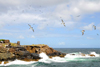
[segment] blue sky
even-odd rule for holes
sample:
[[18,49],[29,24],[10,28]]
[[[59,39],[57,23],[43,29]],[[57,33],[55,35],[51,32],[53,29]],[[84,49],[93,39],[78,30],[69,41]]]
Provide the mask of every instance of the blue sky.
[[[8,39],[12,42],[15,43],[18,41],[20,41],[22,46],[23,45],[40,44],[45,44],[51,47],[56,48],[100,48],[100,7],[100,0],[40,0],[4,0],[0,0],[0,39]],[[65,28],[61,23],[62,23],[61,19],[63,19],[64,22],[66,26]],[[28,25],[29,24],[33,27],[34,31],[34,33],[30,28]],[[97,26],[96,27],[96,30],[93,29],[93,25]],[[82,30],[85,30],[83,37],[82,35]],[[98,33],[99,35],[97,35]],[[77,17],[78,16],[80,17]]]

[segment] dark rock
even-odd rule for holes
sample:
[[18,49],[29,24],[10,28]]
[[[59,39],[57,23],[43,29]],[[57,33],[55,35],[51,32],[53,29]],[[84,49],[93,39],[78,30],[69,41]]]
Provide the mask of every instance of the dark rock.
[[32,59],[40,59],[39,55],[34,53],[34,54],[29,53],[31,52],[25,51],[17,51],[19,52],[15,52],[15,54],[17,58],[17,59],[21,59],[21,60],[25,58]]
[[38,56],[40,55],[36,53],[31,53],[31,54],[34,60],[35,59],[42,59]]
[[65,56],[67,54],[59,52],[56,52],[47,54],[49,56],[57,56],[64,55]]

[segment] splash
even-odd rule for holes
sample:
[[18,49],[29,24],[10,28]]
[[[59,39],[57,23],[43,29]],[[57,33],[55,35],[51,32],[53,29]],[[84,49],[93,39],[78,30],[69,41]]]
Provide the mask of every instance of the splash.
[[[46,63],[50,64],[48,63],[59,62],[63,63],[61,62],[65,63],[63,62],[77,61],[95,61],[93,60],[99,61],[100,59],[100,54],[98,54],[95,52],[90,52],[90,54],[84,54],[80,52],[76,52],[78,53],[72,53],[66,54],[66,56],[62,58],[60,57],[54,57],[50,58],[44,53],[40,53],[39,56],[43,59],[41,59],[38,61],[32,61],[28,62],[19,60],[12,61],[8,61],[10,62],[6,64],[5,65],[3,61],[1,65],[0,63],[0,66],[4,66],[15,65],[22,65],[33,64],[35,64],[31,66],[35,67],[33,66],[40,62]],[[92,56],[93,55],[95,56]]]

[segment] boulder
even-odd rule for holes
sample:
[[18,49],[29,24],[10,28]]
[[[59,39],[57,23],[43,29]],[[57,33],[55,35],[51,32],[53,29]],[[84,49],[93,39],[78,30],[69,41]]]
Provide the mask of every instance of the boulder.
[[67,54],[59,52],[50,47],[46,45],[42,45],[38,46],[40,45],[36,46],[28,45],[29,46],[24,46],[28,52],[29,51],[31,53],[35,53],[39,54],[43,52],[47,54],[49,56],[58,56],[63,57]]
[[95,58],[95,55],[93,54],[89,54],[89,56],[94,56]]
[[0,53],[0,61],[5,61],[12,60],[12,61],[16,59],[16,57],[11,53]]
[[19,52],[15,52],[15,55],[17,59],[21,59],[21,60],[26,58],[29,59],[40,59],[39,55],[35,53],[33,53],[31,54],[30,52],[26,51],[17,51]]
[[5,40],[2,42],[6,43],[10,43],[10,40]]
[[31,53],[31,54],[34,60],[35,59],[42,59],[38,56],[40,55],[36,53]]
[[59,52],[57,52],[59,51],[47,54],[49,56],[58,56],[63,57],[67,54]]

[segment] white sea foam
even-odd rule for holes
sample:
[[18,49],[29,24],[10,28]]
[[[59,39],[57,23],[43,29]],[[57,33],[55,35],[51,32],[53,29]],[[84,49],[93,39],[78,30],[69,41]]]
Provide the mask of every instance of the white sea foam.
[[100,57],[100,55],[95,52],[91,52],[89,53],[95,55],[95,57]]
[[27,62],[19,60],[14,60],[16,61],[8,61],[10,62],[6,64],[5,65],[3,61],[1,65],[0,63],[0,66],[4,66],[15,65],[13,64],[18,65],[20,64],[21,65],[25,65],[29,64],[36,63],[36,61],[33,61]]

